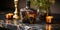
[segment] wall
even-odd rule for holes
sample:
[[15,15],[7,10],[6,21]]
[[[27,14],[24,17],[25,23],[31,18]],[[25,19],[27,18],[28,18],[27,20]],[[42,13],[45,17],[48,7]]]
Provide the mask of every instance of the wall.
[[52,7],[49,9],[51,9],[51,13],[54,14],[60,14],[60,0],[56,0],[55,4],[50,6]]
[[26,0],[19,0],[18,8],[20,9],[21,8],[25,8],[26,4]]

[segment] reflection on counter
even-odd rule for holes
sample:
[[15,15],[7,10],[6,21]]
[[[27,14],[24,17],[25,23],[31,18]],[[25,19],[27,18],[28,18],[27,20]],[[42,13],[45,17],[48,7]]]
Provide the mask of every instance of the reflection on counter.
[[50,24],[46,24],[46,30],[52,30],[52,25]]

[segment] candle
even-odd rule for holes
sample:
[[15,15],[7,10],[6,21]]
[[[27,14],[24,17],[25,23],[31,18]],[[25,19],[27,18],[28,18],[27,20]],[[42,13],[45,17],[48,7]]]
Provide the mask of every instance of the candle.
[[6,18],[9,18],[7,19],[12,18],[13,18],[13,14],[12,13],[8,13],[7,15],[6,13]]
[[46,22],[51,23],[51,21],[53,17],[54,16],[47,16],[46,18]]

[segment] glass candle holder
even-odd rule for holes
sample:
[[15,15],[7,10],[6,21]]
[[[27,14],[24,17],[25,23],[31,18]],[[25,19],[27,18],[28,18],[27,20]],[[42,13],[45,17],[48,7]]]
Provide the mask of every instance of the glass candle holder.
[[8,13],[7,15],[6,13],[6,18],[8,19],[13,18],[13,14],[12,13]]
[[51,22],[53,18],[53,16],[46,16],[46,21],[47,23],[51,23]]

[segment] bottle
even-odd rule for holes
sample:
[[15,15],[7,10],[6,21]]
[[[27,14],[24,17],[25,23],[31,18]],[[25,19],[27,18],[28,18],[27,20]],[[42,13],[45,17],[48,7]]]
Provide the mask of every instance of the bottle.
[[30,9],[30,1],[28,0],[26,2],[26,9]]

